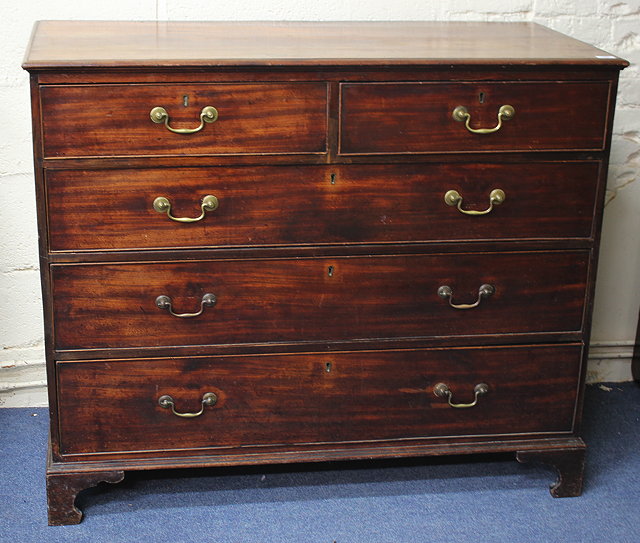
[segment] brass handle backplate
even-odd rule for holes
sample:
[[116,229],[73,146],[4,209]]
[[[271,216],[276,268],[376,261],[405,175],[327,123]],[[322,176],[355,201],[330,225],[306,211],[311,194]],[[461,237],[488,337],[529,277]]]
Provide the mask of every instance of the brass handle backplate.
[[217,209],[219,205],[218,199],[212,195],[206,195],[201,202],[201,214],[197,217],[193,218],[187,217],[176,217],[171,214],[171,203],[168,198],[161,196],[154,199],[153,204],[154,210],[159,213],[165,213],[172,220],[177,222],[188,223],[197,222],[203,219],[207,211],[213,211]]
[[480,286],[478,293],[478,299],[473,304],[455,304],[452,302],[453,292],[452,287],[445,285],[439,287],[437,293],[442,298],[448,300],[451,307],[462,310],[475,308],[479,305],[483,298],[487,298],[495,293],[495,286],[488,284],[484,284]]
[[202,130],[206,123],[214,123],[218,118],[218,112],[216,108],[212,106],[207,106],[203,108],[200,114],[200,124],[198,127],[190,129],[184,128],[180,129],[172,128],[169,124],[169,115],[164,107],[157,106],[150,110],[150,117],[153,122],[159,124],[164,123],[166,128],[173,133],[182,134],[189,134],[196,133]]
[[465,106],[459,105],[453,111],[452,116],[455,121],[464,122],[467,130],[475,134],[487,134],[497,132],[502,126],[503,120],[509,120],[513,118],[515,114],[515,110],[513,106],[509,105],[503,105],[499,108],[498,115],[498,121],[496,126],[492,128],[481,128],[475,129],[470,126],[471,115],[470,114]]
[[474,400],[470,403],[453,403],[452,398],[453,394],[449,387],[444,383],[439,383],[434,386],[434,393],[437,397],[446,398],[449,405],[454,408],[467,408],[474,407],[478,402],[479,397],[488,393],[489,388],[486,383],[479,383],[474,388]]
[[501,204],[505,201],[506,195],[502,189],[494,189],[490,192],[489,199],[489,206],[487,209],[480,211],[462,209],[463,197],[455,190],[450,190],[445,193],[444,198],[445,203],[450,206],[456,206],[459,211],[464,214],[476,216],[479,215],[484,215],[490,213],[493,209],[493,207]]
[[202,415],[206,406],[212,406],[216,404],[218,399],[217,395],[212,392],[208,392],[203,395],[201,402],[201,409],[197,412],[191,412],[183,413],[176,411],[174,399],[169,395],[163,395],[158,400],[158,404],[165,409],[171,409],[174,415],[184,418],[193,418]]
[[194,313],[176,313],[173,311],[171,298],[166,295],[161,295],[156,298],[155,302],[157,307],[161,309],[166,310],[173,316],[181,318],[189,318],[196,317],[202,314],[205,307],[213,307],[216,303],[217,299],[215,295],[210,293],[205,293],[202,298],[200,310]]

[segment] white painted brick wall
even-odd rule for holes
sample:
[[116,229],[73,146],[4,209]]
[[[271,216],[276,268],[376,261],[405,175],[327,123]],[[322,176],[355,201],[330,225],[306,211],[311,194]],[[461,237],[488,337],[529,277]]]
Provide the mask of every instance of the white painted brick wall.
[[28,77],[20,67],[34,21],[40,19],[232,20],[452,20],[535,21],[628,59],[634,64],[622,73],[614,131],[614,135],[593,328],[594,358],[589,374],[591,380],[630,378],[628,360],[634,338],[640,295],[640,185],[637,181],[640,165],[640,0],[450,0],[446,2],[417,0],[324,0],[236,0],[232,2],[214,2],[207,0],[52,0],[45,2],[13,2],[2,0],[2,31],[0,38],[0,266],[0,406],[45,405],[42,335],[31,146]]

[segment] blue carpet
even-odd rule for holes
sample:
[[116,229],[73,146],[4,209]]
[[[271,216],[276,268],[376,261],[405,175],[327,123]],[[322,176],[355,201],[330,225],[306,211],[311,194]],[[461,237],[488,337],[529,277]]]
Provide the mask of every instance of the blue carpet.
[[353,543],[482,542],[536,543],[557,542],[640,543],[640,387],[633,383],[609,385],[610,392],[593,385],[587,388],[584,435],[588,445],[585,491],[581,498],[552,499],[547,486],[556,476],[546,467],[519,464],[509,457],[466,457],[293,466],[129,473],[123,483],[85,491],[78,500],[86,515],[80,526],[47,527],[44,469],[48,420],[46,409],[0,409],[0,541],[25,543],[84,542],[232,543],[249,542]]

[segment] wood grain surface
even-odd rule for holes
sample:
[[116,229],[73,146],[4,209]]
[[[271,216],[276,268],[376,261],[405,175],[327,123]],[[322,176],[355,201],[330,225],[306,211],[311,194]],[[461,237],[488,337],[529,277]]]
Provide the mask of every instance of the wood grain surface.
[[[201,247],[216,247],[325,244],[569,238],[589,238],[592,233],[592,218],[600,164],[596,161],[578,162],[482,163],[312,167],[265,167],[80,170],[56,170],[47,172],[50,250],[61,251]],[[202,198],[210,193],[219,199],[219,207],[197,223],[178,223],[155,211],[152,204],[156,197],[163,196],[170,200],[174,216],[198,217]],[[463,210],[487,210],[491,191],[497,187],[505,192],[506,201],[485,216],[468,216],[445,204],[443,196],[449,190],[457,190],[463,198]]]
[[[322,259],[241,259],[188,262],[52,266],[56,349],[74,349],[314,341],[566,331],[581,330],[589,253],[585,251],[563,252],[381,256]],[[454,304],[476,302],[479,288],[484,282],[495,286],[496,292],[473,310],[455,310],[436,293],[442,284],[452,287]],[[178,318],[155,306],[156,296],[167,295],[172,299],[175,313],[197,312],[204,293],[215,293],[218,303],[195,318]]]
[[[158,85],[46,86],[41,91],[42,108],[47,112],[42,118],[44,158],[120,156],[172,156],[222,154],[297,153],[325,153],[327,142],[327,84],[322,82],[304,83],[253,84],[249,83],[205,85],[200,84]],[[206,124],[200,132],[192,134],[174,134],[163,125],[152,122],[149,112],[155,107],[163,107],[168,112],[171,128],[190,129],[199,127],[201,110],[208,106],[216,107],[219,116],[215,122]]]
[[[573,82],[516,82],[426,83],[346,83],[341,86],[340,149],[341,154],[453,152],[554,150],[603,150],[605,142],[609,86],[606,82],[577,83]],[[465,106],[471,116],[470,128],[496,128],[498,111],[502,105],[512,105],[516,112],[512,119],[503,121],[502,127],[496,132],[488,134],[475,134],[466,129],[465,123],[452,119],[452,112],[458,106]]]
[[[230,357],[122,360],[58,364],[61,405],[61,449],[64,454],[125,451],[233,447],[270,444],[386,440],[423,437],[516,433],[571,432],[581,349],[578,345],[541,346],[393,351]],[[474,385],[486,382],[490,391],[473,408],[455,409],[434,394],[433,387],[443,381],[454,392],[453,402],[472,402]],[[198,418],[184,419],[157,405],[161,395],[171,395],[177,412],[198,412],[204,392],[214,392],[219,400]]]
[[391,63],[446,65],[459,64],[525,65],[530,66],[560,65],[627,66],[626,61],[586,44],[533,23],[441,22],[171,22],[41,21],[36,24],[23,66],[30,70],[79,67],[84,70],[129,67],[159,68],[164,67],[264,66],[293,65],[383,65]]

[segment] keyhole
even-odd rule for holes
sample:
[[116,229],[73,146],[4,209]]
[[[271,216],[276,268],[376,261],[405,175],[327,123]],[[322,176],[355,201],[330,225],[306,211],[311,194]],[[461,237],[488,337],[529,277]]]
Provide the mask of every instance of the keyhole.
[[183,105],[184,107],[188,107],[189,102],[189,98],[188,95],[184,95],[183,98]]
[[479,95],[479,101],[482,105],[483,102],[484,104],[485,94],[484,92],[480,92]]
[[330,362],[326,362],[325,366],[325,370],[327,373],[331,372],[332,367],[332,363]]
[[334,266],[329,266],[328,269],[328,275],[329,277],[333,277],[334,270]]
[[335,173],[331,173],[330,176],[330,184],[335,185],[336,183],[336,175]]

